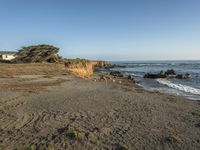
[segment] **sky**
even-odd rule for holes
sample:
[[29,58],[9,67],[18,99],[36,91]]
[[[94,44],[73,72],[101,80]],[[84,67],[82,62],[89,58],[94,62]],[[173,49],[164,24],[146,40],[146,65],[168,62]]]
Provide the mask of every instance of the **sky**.
[[60,48],[60,55],[69,58],[77,58],[77,57],[90,59],[119,60],[200,60],[200,0],[0,0],[0,50],[17,50],[24,46],[36,44],[50,44]]

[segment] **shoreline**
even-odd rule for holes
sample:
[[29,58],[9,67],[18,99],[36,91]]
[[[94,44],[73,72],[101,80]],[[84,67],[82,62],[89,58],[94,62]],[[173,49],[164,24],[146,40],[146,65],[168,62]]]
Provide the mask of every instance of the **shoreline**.
[[[184,69],[183,65],[188,62],[184,62],[186,61],[180,63],[174,62],[165,61],[163,62],[150,62],[146,61],[144,62],[140,62],[136,61],[134,62],[130,61],[132,62],[115,62],[115,64],[111,71],[119,71],[125,74],[131,75],[146,89],[150,88],[159,90],[162,92],[168,93],[172,93],[176,95],[181,95],[188,98],[188,99],[195,100],[200,100],[199,78],[199,74],[197,71],[198,67],[198,62],[194,64],[188,64]],[[197,68],[196,70],[194,69]]]
[[7,77],[1,78],[0,93],[1,97],[0,106],[1,125],[0,132],[0,145],[2,149],[24,149],[28,148],[57,149],[101,149],[123,149],[181,149],[196,149],[200,148],[199,140],[200,132],[200,111],[200,103],[197,101],[192,101],[180,96],[175,96],[154,91],[148,91],[135,84],[133,80],[125,78],[109,76],[105,76],[100,73],[95,72],[92,76],[86,79],[79,78],[69,74],[53,74],[48,76],[44,75],[21,75],[10,78]]
[[[178,91],[180,92],[178,93],[174,92],[176,91],[178,92],[177,89],[166,87],[168,88],[170,88],[167,90],[162,88],[156,87],[158,88],[154,87],[155,88],[151,87],[152,88],[148,87],[145,87],[145,85],[142,85],[141,82],[134,78],[137,78],[133,75],[127,74],[119,71],[122,75],[123,73],[124,79],[127,79],[128,76],[132,76],[131,77],[134,81],[135,84],[140,87],[147,91],[154,92],[154,91],[159,92],[161,93],[170,95],[175,96],[179,96],[185,98],[189,100],[198,101],[200,101],[200,99],[198,99],[199,95],[197,95],[193,94],[193,96],[189,95],[188,96],[186,91],[185,93],[182,91]],[[107,73],[104,73],[101,71],[98,72],[104,75],[111,76],[110,73],[111,72],[113,71],[111,70],[105,70],[107,71],[103,70]],[[150,80],[154,80],[152,81],[157,82],[157,80],[155,79],[148,79]],[[169,90],[170,89],[171,89],[171,91]],[[198,97],[195,97],[196,96]]]

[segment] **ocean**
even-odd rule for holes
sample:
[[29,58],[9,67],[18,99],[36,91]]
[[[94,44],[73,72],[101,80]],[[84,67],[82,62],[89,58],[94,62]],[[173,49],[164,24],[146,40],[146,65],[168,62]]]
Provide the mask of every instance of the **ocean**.
[[[119,61],[115,62],[109,62],[112,64],[116,64],[120,66],[110,69],[111,70],[123,72],[123,73],[128,75],[132,75],[138,83],[140,85],[149,90],[158,90],[165,93],[169,93],[177,95],[181,95],[193,100],[200,100],[200,61]],[[147,79],[142,77],[147,73],[159,73],[161,70],[166,71],[169,69],[173,69],[175,70],[177,74],[187,73],[191,74],[189,79],[178,79],[170,77],[169,77],[165,79]]]

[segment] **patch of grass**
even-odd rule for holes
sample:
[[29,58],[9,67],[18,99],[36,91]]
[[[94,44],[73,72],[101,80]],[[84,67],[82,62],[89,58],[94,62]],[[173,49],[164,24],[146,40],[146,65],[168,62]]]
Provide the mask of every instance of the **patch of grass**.
[[74,127],[70,125],[71,126],[68,126],[67,132],[67,136],[71,139],[78,140],[79,142],[82,138],[81,133]]
[[200,112],[192,112],[192,115],[195,116],[196,116],[200,117]]

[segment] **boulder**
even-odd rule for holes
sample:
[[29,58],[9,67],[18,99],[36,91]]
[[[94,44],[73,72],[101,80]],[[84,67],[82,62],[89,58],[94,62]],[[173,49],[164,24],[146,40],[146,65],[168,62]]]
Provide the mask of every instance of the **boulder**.
[[127,79],[130,80],[135,80],[133,76],[129,75],[128,75]]
[[169,76],[170,75],[176,75],[176,74],[175,70],[171,69],[169,71],[168,69],[165,73],[165,75]]
[[188,79],[190,75],[189,73],[184,73],[186,74],[179,74],[175,77],[178,79]]
[[132,76],[130,75],[129,74],[127,78],[130,80],[132,80]]
[[111,70],[110,75],[117,77],[123,77],[123,74],[121,72],[117,71],[112,71]]
[[137,83],[136,82],[133,76],[129,75],[128,75],[127,79],[130,80],[134,81],[133,82],[133,83]]

